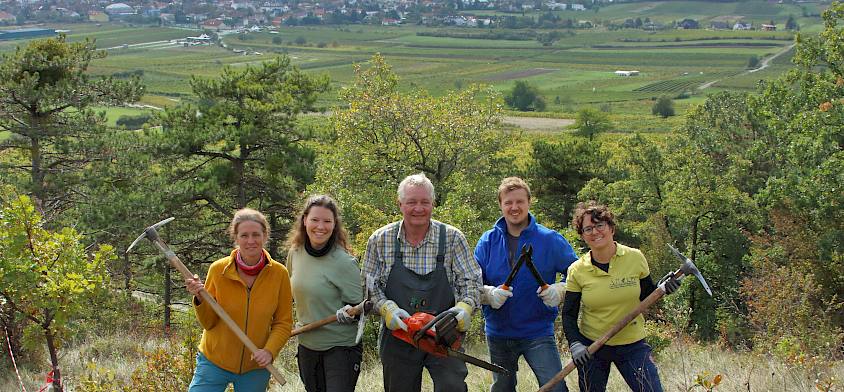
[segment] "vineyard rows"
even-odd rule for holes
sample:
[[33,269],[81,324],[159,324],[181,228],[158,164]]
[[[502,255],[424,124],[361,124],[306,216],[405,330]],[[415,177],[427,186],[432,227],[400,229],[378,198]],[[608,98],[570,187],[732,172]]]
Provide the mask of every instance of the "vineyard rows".
[[685,77],[674,79],[664,80],[653,83],[634,89],[635,92],[680,92],[693,90],[702,84],[711,81],[732,76],[736,74],[735,72],[722,72],[718,73],[712,73],[705,76]]

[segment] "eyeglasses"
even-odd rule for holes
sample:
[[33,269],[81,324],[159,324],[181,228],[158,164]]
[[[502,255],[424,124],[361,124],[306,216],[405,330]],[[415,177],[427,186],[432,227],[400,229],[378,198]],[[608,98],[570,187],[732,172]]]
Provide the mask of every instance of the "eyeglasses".
[[598,223],[593,226],[587,226],[582,228],[582,232],[585,234],[592,234],[594,230],[597,230],[602,232],[608,227],[607,223],[602,221]]

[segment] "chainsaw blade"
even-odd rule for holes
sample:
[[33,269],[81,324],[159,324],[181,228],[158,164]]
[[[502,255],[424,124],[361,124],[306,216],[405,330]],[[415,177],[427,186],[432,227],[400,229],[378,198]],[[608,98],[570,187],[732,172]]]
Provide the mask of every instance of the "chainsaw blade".
[[453,349],[449,347],[447,350],[448,357],[452,357],[460,360],[491,371],[502,374],[506,375],[510,374],[508,370],[502,367],[471,356],[462,352]]

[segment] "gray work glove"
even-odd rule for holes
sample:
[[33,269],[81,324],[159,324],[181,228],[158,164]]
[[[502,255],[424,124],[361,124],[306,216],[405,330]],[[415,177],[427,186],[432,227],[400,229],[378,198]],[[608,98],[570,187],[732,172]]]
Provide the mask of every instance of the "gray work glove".
[[340,324],[352,324],[358,321],[352,316],[347,313],[353,307],[348,304],[341,308],[336,311],[337,322]]
[[659,281],[658,286],[662,287],[665,295],[669,295],[675,292],[680,288],[681,282],[675,278],[673,272],[669,272]]
[[576,341],[570,344],[570,350],[572,357],[572,359],[576,366],[582,367],[591,359],[592,355],[588,352],[587,347],[580,342]]

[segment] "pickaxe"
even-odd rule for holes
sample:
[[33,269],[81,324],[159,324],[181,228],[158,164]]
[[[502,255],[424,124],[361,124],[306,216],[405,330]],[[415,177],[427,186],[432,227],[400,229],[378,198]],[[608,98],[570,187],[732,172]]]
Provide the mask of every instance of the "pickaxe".
[[[663,283],[647,297],[632,311],[615,324],[612,328],[599,339],[591,344],[587,349],[590,354],[597,352],[608,340],[614,336],[636,317],[665,295],[665,288]],[[667,244],[675,256],[682,261],[681,265],[673,274],[676,279],[681,281],[685,276],[692,275],[698,279],[708,294],[712,297],[712,293],[707,283],[694,263],[683,255],[671,245]],[[559,372],[551,379],[539,389],[539,392],[548,392],[558,383],[564,380],[564,378],[577,367],[572,360]]]
[[[372,301],[369,298],[369,294],[373,289],[374,284],[372,276],[366,276],[366,283],[364,300],[350,309],[347,313],[351,316],[361,315],[358,322],[358,331],[356,337],[356,344],[360,342],[365,324],[366,320],[365,315],[372,309],[373,305]],[[291,336],[293,336],[310,331],[335,322],[338,320],[336,314],[317,321],[316,321],[295,329],[291,332]]]
[[[194,275],[190,272],[175,254],[160,237],[157,232],[157,229],[175,219],[170,217],[155,224],[145,229],[143,233],[128,247],[126,253],[129,253],[142,239],[146,238],[152,242],[164,255],[173,267],[181,273],[185,279],[193,279]],[[202,289],[199,294],[203,301],[209,304],[213,310],[235,334],[239,339],[254,355],[259,349],[239,327],[237,324],[205,289]],[[265,367],[275,378],[282,385],[286,384],[286,381],[279,371],[270,363]]]

